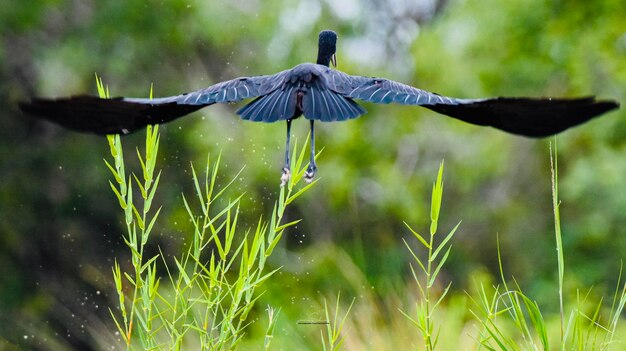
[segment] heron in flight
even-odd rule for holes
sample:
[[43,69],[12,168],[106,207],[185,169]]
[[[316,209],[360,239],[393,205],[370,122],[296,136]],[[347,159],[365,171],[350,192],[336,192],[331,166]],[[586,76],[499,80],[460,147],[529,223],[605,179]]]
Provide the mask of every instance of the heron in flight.
[[319,33],[318,55],[316,63],[304,63],[272,75],[242,77],[218,83],[203,89],[179,95],[159,98],[133,98],[119,97],[107,99],[86,95],[57,98],[33,98],[28,102],[19,103],[24,113],[52,121],[72,130],[102,134],[128,134],[143,128],[148,125],[166,123],[204,107],[217,103],[232,103],[247,99],[255,98],[236,112],[242,119],[257,122],[270,122],[285,121],[287,128],[285,163],[282,169],[281,186],[286,183],[290,176],[289,147],[292,121],[302,116],[310,122],[310,162],[305,174],[305,180],[311,182],[317,171],[315,160],[315,122],[343,121],[355,118],[367,112],[355,100],[384,104],[393,103],[408,105],[418,105],[448,116],[476,125],[489,126],[514,134],[530,137],[543,137],[552,135],[587,121],[620,106],[616,101],[599,101],[593,97],[571,98],[550,98],[504,97],[472,99],[462,99],[443,96],[388,79],[349,75],[330,67],[331,62],[336,68],[336,50],[337,34],[329,29]]

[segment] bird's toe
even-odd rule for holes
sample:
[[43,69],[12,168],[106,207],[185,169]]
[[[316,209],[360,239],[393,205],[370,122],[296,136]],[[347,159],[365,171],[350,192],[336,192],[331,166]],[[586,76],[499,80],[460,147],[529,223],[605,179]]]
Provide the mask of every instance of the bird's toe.
[[290,178],[290,174],[291,174],[290,170],[287,166],[282,169],[281,182],[280,186],[283,187],[287,184]]
[[304,175],[304,180],[305,178],[306,183],[311,183],[313,180],[315,176],[317,171],[317,167],[314,165],[312,165],[308,167]]

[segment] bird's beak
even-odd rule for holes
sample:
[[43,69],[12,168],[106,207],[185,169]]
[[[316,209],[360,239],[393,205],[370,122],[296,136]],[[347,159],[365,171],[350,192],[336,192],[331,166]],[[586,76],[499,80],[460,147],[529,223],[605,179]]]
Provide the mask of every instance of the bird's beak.
[[331,57],[331,62],[334,67],[337,67],[336,56],[336,54],[333,54]]

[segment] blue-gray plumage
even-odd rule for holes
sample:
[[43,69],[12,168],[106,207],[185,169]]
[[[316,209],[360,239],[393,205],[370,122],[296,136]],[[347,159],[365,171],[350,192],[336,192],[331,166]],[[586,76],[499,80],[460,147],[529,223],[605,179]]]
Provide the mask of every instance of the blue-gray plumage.
[[291,122],[302,115],[311,122],[311,153],[310,164],[305,176],[309,182],[316,173],[314,138],[314,121],[329,122],[350,120],[367,112],[353,100],[384,104],[393,103],[408,105],[418,105],[472,124],[494,127],[510,133],[532,137],[543,137],[558,133],[568,128],[585,122],[620,105],[614,101],[599,101],[592,97],[574,98],[510,98],[460,99],[443,96],[387,79],[349,75],[329,67],[330,63],[336,64],[335,57],[337,36],[335,32],[327,30],[319,33],[318,56],[316,63],[304,63],[287,70],[271,75],[238,78],[216,84],[204,89],[180,95],[155,99],[141,98],[122,98],[104,99],[85,95],[56,99],[34,98],[29,102],[21,103],[20,108],[26,113],[49,120],[71,129],[99,134],[131,133],[150,124],[165,123],[214,103],[232,103],[255,98],[236,112],[244,119],[257,122],[287,121],[287,147],[282,179],[283,183],[289,179],[289,142]]

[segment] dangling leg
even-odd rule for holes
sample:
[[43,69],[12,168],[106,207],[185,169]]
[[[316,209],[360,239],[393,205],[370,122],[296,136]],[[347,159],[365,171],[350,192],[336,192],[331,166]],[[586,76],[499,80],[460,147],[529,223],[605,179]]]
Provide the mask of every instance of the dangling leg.
[[286,140],[285,163],[283,169],[282,167],[281,183],[281,187],[282,187],[286,185],[290,178],[290,137],[291,133],[290,132],[292,119],[288,119],[286,122],[287,122],[287,135]]
[[311,149],[309,166],[306,171],[304,177],[306,182],[308,183],[312,182],[313,178],[314,178],[317,171],[315,160],[315,139],[314,124],[314,120],[310,120],[310,143]]

